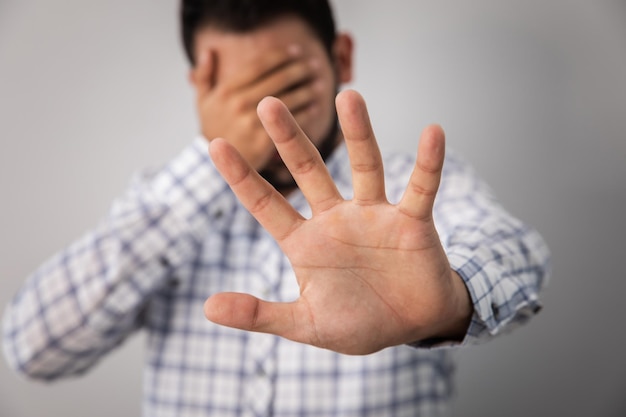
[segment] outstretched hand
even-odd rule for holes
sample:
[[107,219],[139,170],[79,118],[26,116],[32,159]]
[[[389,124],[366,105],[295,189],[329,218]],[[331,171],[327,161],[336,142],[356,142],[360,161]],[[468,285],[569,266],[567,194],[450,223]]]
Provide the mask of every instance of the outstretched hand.
[[267,302],[247,294],[222,293],[211,296],[205,304],[205,313],[208,319],[216,323],[241,329],[275,334],[296,341],[349,354],[369,354],[387,347],[434,338],[460,340],[465,334],[472,311],[469,295],[461,278],[451,270],[434,225],[432,211],[440,180],[445,148],[443,131],[437,126],[429,126],[421,135],[417,161],[404,195],[397,205],[390,204],[385,197],[382,159],[371,127],[364,100],[357,92],[348,90],[337,95],[337,109],[350,159],[353,177],[354,197],[351,201],[342,198],[315,147],[299,127],[283,103],[274,98],[266,98],[259,104],[258,113],[263,124],[312,209],[312,218],[305,219],[269,184],[263,180],[227,140],[217,139],[210,143],[210,153],[216,166],[242,203],[277,241],[293,266],[300,290],[300,297],[291,303]]

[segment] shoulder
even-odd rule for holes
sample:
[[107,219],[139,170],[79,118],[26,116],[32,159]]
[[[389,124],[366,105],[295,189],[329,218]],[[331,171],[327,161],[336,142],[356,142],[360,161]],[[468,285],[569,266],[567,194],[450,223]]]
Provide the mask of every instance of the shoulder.
[[146,183],[151,182],[161,174],[166,173],[177,176],[183,176],[197,169],[206,168],[213,165],[208,153],[208,143],[201,137],[197,137],[190,142],[171,158],[161,163],[138,170],[134,177],[134,181]]
[[227,186],[225,182],[213,164],[208,153],[208,143],[201,136],[193,140],[181,149],[174,157],[159,165],[138,170],[133,176],[126,190],[125,197],[129,197],[157,205],[174,206],[179,205],[183,202],[205,202],[219,194],[223,194]]

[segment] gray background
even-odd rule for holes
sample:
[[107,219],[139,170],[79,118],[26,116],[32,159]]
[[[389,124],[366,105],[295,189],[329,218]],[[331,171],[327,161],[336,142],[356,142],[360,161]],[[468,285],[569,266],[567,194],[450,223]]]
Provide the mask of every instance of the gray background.
[[[377,134],[384,149],[414,151],[420,129],[433,120],[445,126],[450,144],[466,155],[512,211],[540,229],[553,250],[554,277],[544,296],[545,309],[531,325],[489,344],[460,351],[456,416],[626,416],[626,361],[624,357],[624,279],[626,191],[626,6],[625,0],[419,1],[336,0],[335,4],[341,28],[349,29],[356,37],[357,71],[354,86],[367,98]],[[160,164],[189,142],[196,130],[192,93],[186,81],[186,67],[177,37],[176,1],[122,0],[0,0],[0,305],[4,305],[23,280],[40,262],[97,222],[137,168]],[[47,385],[18,379],[0,360],[0,416],[82,416],[139,415],[144,336],[139,334],[83,378]]]

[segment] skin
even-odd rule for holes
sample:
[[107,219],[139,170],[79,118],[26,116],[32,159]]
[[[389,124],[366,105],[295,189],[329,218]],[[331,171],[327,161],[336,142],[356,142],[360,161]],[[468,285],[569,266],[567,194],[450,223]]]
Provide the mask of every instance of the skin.
[[[363,98],[356,91],[348,90],[338,95],[333,106],[334,85],[351,78],[351,42],[340,36],[331,62],[314,35],[298,19],[284,18],[250,33],[230,34],[208,29],[199,34],[198,52],[219,58],[204,58],[191,75],[198,92],[198,105],[203,131],[207,137],[222,136],[210,141],[210,154],[217,168],[242,203],[276,240],[292,264],[300,290],[300,298],[290,303],[271,303],[246,294],[224,293],[212,295],[205,303],[205,316],[215,323],[245,330],[270,333],[295,341],[348,354],[369,354],[388,347],[434,338],[459,341],[464,337],[473,311],[469,295],[462,280],[450,267],[433,222],[432,211],[441,176],[445,150],[444,133],[439,126],[427,126],[420,138],[417,161],[404,195],[397,205],[390,204],[385,197],[382,160]],[[349,154],[353,177],[354,198],[346,201],[341,197],[317,149],[335,117],[335,106]],[[269,165],[285,176],[293,177],[312,208],[313,216],[306,220],[286,201],[284,194],[258,174]],[[285,91],[284,86],[291,84],[290,67],[307,74],[297,88]],[[260,121],[258,126],[251,121],[239,123],[239,117],[250,117],[248,106],[255,108]],[[222,124],[220,135],[208,136],[210,120],[219,125],[222,120],[237,121]],[[221,120],[210,112],[220,110],[218,98],[234,100],[239,106],[223,105]],[[305,100],[292,100],[290,93],[300,89]],[[258,107],[253,99],[272,90],[277,97],[259,98]],[[275,148],[286,167],[271,156]],[[247,66],[228,64],[243,59]],[[319,82],[325,87],[318,89],[312,87]]]
[[352,40],[348,34],[339,34],[333,46],[332,59],[309,27],[296,18],[282,18],[274,21],[253,32],[243,33],[226,32],[210,26],[198,32],[195,38],[195,49],[198,65],[190,71],[190,79],[196,90],[198,114],[204,136],[210,140],[216,137],[222,137],[232,143],[250,164],[284,192],[289,192],[294,185],[292,177],[280,159],[271,140],[261,124],[256,113],[257,104],[266,96],[273,96],[282,100],[315,145],[319,147],[325,141],[334,142],[325,147],[331,149],[341,138],[340,132],[332,131],[336,124],[336,112],[334,106],[334,99],[339,84],[352,81]]

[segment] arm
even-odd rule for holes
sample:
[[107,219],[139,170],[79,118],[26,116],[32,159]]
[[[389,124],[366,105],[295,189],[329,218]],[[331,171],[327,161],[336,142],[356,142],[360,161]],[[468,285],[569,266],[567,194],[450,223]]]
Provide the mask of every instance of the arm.
[[[142,313],[153,293],[166,285],[171,272],[193,255],[197,242],[202,240],[211,229],[212,210],[228,212],[230,199],[221,200],[227,187],[208,159],[205,140],[200,139],[176,158],[156,176],[142,179],[133,186],[126,197],[116,202],[109,216],[100,226],[49,261],[31,276],[5,311],[3,338],[6,357],[13,368],[32,377],[51,379],[85,371],[141,324]],[[308,117],[306,107],[314,92],[313,84],[315,70],[297,49],[293,50],[278,50],[217,82],[215,57],[209,51],[192,73],[203,135],[209,138],[219,134],[228,134],[238,148],[245,150],[250,161],[260,169],[274,148],[255,115],[256,104],[267,93],[280,93],[301,118]],[[255,123],[250,117],[250,108],[254,115]]]
[[349,153],[353,179],[354,198],[348,202],[341,197],[316,150],[281,103],[274,99],[263,100],[259,107],[259,116],[311,207],[313,215],[310,219],[303,218],[268,184],[262,180],[231,145],[224,141],[214,141],[209,149],[216,165],[242,203],[274,237],[292,263],[300,289],[300,297],[292,303],[270,303],[245,294],[226,293],[210,296],[205,305],[205,314],[214,322],[243,329],[271,333],[296,341],[350,354],[368,354],[390,346],[462,339],[473,313],[471,298],[462,273],[454,271],[435,228],[433,208],[439,185],[444,158],[444,137],[440,127],[433,126],[425,130],[420,140],[418,157],[407,187],[399,203],[393,206],[386,200],[381,159],[362,98],[354,92],[346,91],[337,96],[337,109]]
[[97,228],[48,261],[29,278],[7,307],[4,316],[3,343],[8,363],[15,369],[34,378],[51,379],[83,372],[119,343],[141,324],[141,314],[152,294],[167,284],[170,273],[193,254],[196,237],[210,230],[211,217],[206,208],[216,205],[225,185],[212,166],[206,155],[206,143],[200,138],[156,175],[135,182],[125,197],[115,202],[109,215]]
[[539,294],[548,280],[550,255],[546,244],[537,232],[508,213],[496,200],[491,190],[465,161],[457,155],[450,154],[446,160],[442,182],[435,206],[435,221],[451,266],[463,279],[471,297],[474,313],[463,344],[478,343],[510,331],[523,324],[541,309]]
[[396,206],[385,199],[382,162],[362,98],[353,91],[346,91],[337,96],[337,109],[349,153],[353,179],[354,198],[348,202],[341,197],[316,150],[281,103],[274,99],[264,100],[259,106],[259,116],[286,164],[312,208],[312,219],[304,219],[268,184],[261,179],[234,148],[224,141],[213,141],[210,150],[216,165],[242,203],[274,237],[292,263],[300,288],[300,298],[293,303],[269,303],[244,294],[217,294],[207,300],[205,311],[209,320],[234,327],[277,334],[290,339],[349,354],[366,354],[391,346],[439,337],[444,338],[457,337],[460,327],[469,320],[472,312],[467,291],[450,266],[434,226],[432,208],[439,182],[444,155],[444,133],[436,126],[427,129],[420,140],[418,159],[403,198]]

